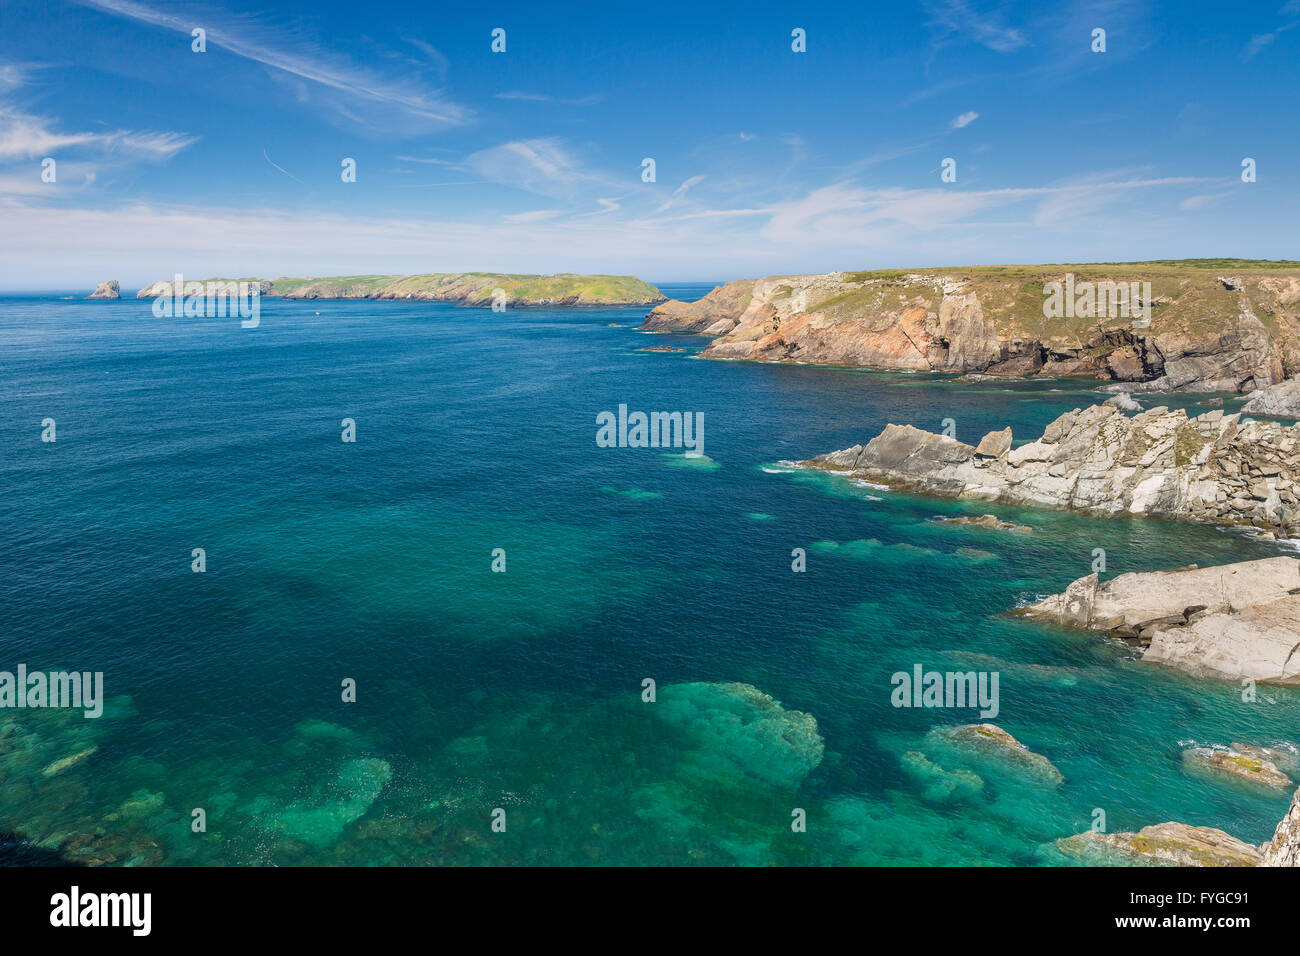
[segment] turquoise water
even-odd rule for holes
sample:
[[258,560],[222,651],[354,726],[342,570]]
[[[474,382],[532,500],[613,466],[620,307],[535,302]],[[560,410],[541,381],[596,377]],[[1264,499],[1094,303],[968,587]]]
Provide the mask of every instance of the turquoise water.
[[[1093,548],[1105,548],[1109,573],[1276,555],[1280,546],[1204,526],[928,501],[780,464],[867,440],[890,420],[938,430],[947,417],[967,442],[1008,423],[1025,440],[1062,411],[1097,400],[1084,383],[940,384],[922,376],[698,360],[699,337],[637,334],[641,309],[477,311],[433,304],[265,301],[257,331],[223,319],[155,320],[146,303],[63,301],[53,297],[0,299],[0,668],[103,670],[110,709],[97,721],[66,711],[0,711],[0,830],[71,859],[108,863],[297,864],[1057,864],[1053,840],[1088,828],[1098,807],[1113,831],[1169,820],[1219,827],[1254,843],[1269,836],[1291,795],[1250,792],[1183,772],[1184,745],[1297,742],[1300,693],[1267,687],[1248,705],[1237,687],[1140,664],[1124,646],[1011,618],[1005,611],[1091,571]],[[914,667],[1000,673],[1000,725],[1051,760],[1066,778],[1059,788],[941,745],[931,728],[978,721],[974,710],[893,708],[891,674]],[[704,413],[706,461],[659,449],[597,448],[595,416],[618,407]],[[934,517],[990,512],[1037,530],[1027,536],[935,523]],[[75,765],[47,775],[52,763],[95,747]],[[39,441],[43,418],[57,420],[57,442]],[[340,441],[341,419],[356,419],[357,442]],[[192,548],[206,549],[206,573],[191,572]],[[806,549],[807,572],[791,572],[793,548]],[[207,832],[191,831],[193,809],[206,811]],[[491,572],[495,548],[506,550],[507,572]],[[340,700],[346,678],[356,680],[356,703]],[[794,809],[806,812],[807,832],[791,831]],[[642,702],[644,679],[656,681],[656,702]],[[506,832],[492,831],[494,809],[505,810]],[[687,353],[638,351],[667,343]]]

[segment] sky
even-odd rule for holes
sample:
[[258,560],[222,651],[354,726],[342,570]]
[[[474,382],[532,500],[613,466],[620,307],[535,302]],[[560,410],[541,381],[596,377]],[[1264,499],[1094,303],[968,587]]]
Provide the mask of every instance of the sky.
[[[483,271],[635,274],[651,282],[712,281],[786,273],[973,264],[1107,261],[1195,257],[1300,258],[1300,138],[1296,94],[1300,64],[1300,1],[1016,3],[961,0],[831,3],[481,3],[216,0],[0,0],[0,290],[79,289],[117,278],[125,291],[168,277],[319,275]],[[1254,182],[1242,181],[1244,160],[1253,160]],[[504,30],[504,52],[492,50],[495,30]],[[344,181],[344,160],[355,162],[355,181]]]

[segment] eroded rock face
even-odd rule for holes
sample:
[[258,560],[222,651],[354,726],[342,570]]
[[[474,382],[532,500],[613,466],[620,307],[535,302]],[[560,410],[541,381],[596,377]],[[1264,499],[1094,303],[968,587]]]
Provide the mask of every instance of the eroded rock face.
[[1300,379],[1290,379],[1262,389],[1252,395],[1250,399],[1242,408],[1243,413],[1293,419],[1300,418]]
[[643,330],[700,332],[718,337],[703,354],[708,357],[995,375],[1087,375],[1116,382],[1115,391],[1253,391],[1279,382],[1300,367],[1296,332],[1300,330],[1300,277],[1270,271],[1231,277],[1231,286],[1211,271],[1185,266],[1164,270],[1153,265],[1108,276],[1077,266],[1090,282],[1125,282],[1143,275],[1156,287],[1147,304],[1150,320],[1105,314],[1077,320],[1045,317],[1043,285],[1066,277],[1038,266],[794,275],[727,283],[698,303],[666,302],[647,317]]
[[1097,515],[1143,514],[1188,518],[1222,524],[1251,525],[1289,535],[1300,534],[1300,488],[1291,477],[1300,473],[1300,426],[1285,427],[1276,422],[1242,421],[1217,409],[1189,419],[1185,411],[1160,406],[1129,418],[1113,406],[1098,405],[1065,413],[1047,427],[1040,438],[995,457],[991,453],[1002,445],[986,435],[979,448],[910,426],[890,425],[869,443],[807,460],[804,465],[852,472],[856,476],[908,491],[1074,510]]
[[116,299],[120,298],[120,288],[117,279],[98,284],[94,292],[86,298],[95,299]]
[[1273,867],[1291,867],[1300,866],[1300,790],[1292,800],[1290,809],[1279,824],[1271,841],[1262,847],[1263,858],[1262,865]]
[[1246,678],[1271,683],[1300,684],[1300,654],[1295,653],[1300,641],[1300,560],[1281,556],[1208,568],[1193,567],[1176,571],[1124,574],[1102,584],[1095,573],[1074,581],[1066,590],[1020,610],[1022,614],[1065,626],[1095,630],[1134,641],[1145,648],[1142,660],[1176,667],[1197,676],[1236,680]]
[[1146,827],[1136,833],[1098,833],[1090,831],[1057,841],[1056,845],[1061,851],[1091,864],[1211,867],[1245,867],[1261,865],[1262,857],[1258,849],[1218,829],[1169,822]]
[[668,300],[655,307],[647,316],[639,330],[654,332],[685,332],[721,335],[733,329],[751,301],[755,280],[738,280],[717,287],[701,299],[690,304],[677,300]]

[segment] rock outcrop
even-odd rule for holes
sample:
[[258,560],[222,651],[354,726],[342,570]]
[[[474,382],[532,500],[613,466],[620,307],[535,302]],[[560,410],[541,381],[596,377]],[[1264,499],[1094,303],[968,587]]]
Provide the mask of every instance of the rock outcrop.
[[639,330],[650,332],[685,332],[721,335],[733,330],[752,299],[754,280],[739,280],[716,287],[703,298],[690,304],[676,300],[665,300],[648,314]]
[[[500,302],[508,307],[531,306],[618,306],[651,305],[666,301],[656,288],[633,276],[581,275],[570,274],[530,275],[478,273],[447,274],[359,276],[325,278],[229,279],[185,280],[186,290],[208,283],[248,282],[258,284],[261,296],[290,299],[366,299],[432,301],[484,307]],[[154,298],[172,293],[173,280],[163,280],[139,291],[136,298]]]
[[1233,748],[1194,747],[1183,751],[1182,758],[1184,767],[1191,772],[1267,790],[1290,791],[1295,783],[1268,759],[1256,755],[1243,753]]
[[1300,791],[1296,792],[1288,812],[1277,826],[1272,840],[1259,847],[1246,843],[1219,829],[1168,822],[1142,828],[1139,832],[1101,833],[1090,831],[1056,841],[1056,847],[1065,853],[1091,865],[1222,867],[1300,867]]
[[1249,867],[1261,865],[1263,858],[1259,849],[1215,828],[1190,826],[1185,824],[1169,822],[1142,828],[1139,832],[1101,833],[1090,831],[1057,841],[1056,845],[1063,852],[1091,865],[1128,865],[1210,867]]
[[94,291],[86,298],[91,299],[120,299],[120,287],[117,280],[109,280],[98,285]]
[[1300,534],[1300,489],[1293,477],[1300,474],[1300,426],[1285,427],[1275,422],[1243,421],[1216,409],[1189,419],[1185,411],[1160,406],[1129,418],[1113,406],[1099,405],[1067,412],[1051,423],[1035,441],[992,455],[1006,444],[1000,432],[984,436],[978,447],[905,425],[890,425],[867,444],[819,456],[800,464],[844,472],[906,491],[1073,510],[1098,515],[1140,514],[1194,519],[1226,525],[1249,525],[1290,535]]
[[[1113,381],[1115,391],[1254,391],[1300,372],[1300,268],[1290,263],[1240,263],[1241,271],[1226,283],[1213,265],[1192,261],[1092,266],[1003,266],[777,276],[725,284],[697,303],[665,302],[647,317],[643,330],[698,332],[715,336],[704,357],[861,366],[884,369],[1025,376],[1085,375]],[[1137,285],[1142,291],[1129,308],[1085,307],[1061,317],[1047,317],[1047,283],[1064,283],[1069,275],[1072,288]]]
[[1300,379],[1289,379],[1251,393],[1249,401],[1240,410],[1245,413],[1284,418],[1300,419]]
[[1262,865],[1273,867],[1289,867],[1300,866],[1300,791],[1297,791],[1289,810],[1277,827],[1273,839],[1262,847],[1263,859]]
[[1096,630],[1131,641],[1145,648],[1142,660],[1176,667],[1198,676],[1288,684],[1300,684],[1300,560],[1281,556],[1208,568],[1190,568],[1167,572],[1127,573],[1101,584],[1096,573],[1076,580],[1061,594],[1053,595],[1020,610],[1023,615],[1066,626]]

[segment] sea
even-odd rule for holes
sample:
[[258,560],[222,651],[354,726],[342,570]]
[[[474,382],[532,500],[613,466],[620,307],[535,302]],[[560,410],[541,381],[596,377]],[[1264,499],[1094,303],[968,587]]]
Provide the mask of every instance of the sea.
[[[1142,662],[1125,643],[1028,621],[1013,612],[1104,565],[1103,576],[1290,554],[1292,545],[1204,525],[1147,518],[1108,518],[907,495],[790,463],[867,441],[891,421],[953,434],[967,443],[1009,425],[1020,444],[1064,412],[1102,400],[1087,379],[965,383],[930,375],[700,359],[703,337],[637,332],[645,308],[469,308],[422,302],[263,300],[257,329],[230,318],[155,318],[146,300],[89,301],[63,293],[0,298],[0,671],[102,673],[103,715],[71,707],[0,707],[0,861],[146,865],[864,865],[1053,866],[1078,864],[1056,841],[1095,828],[1118,833],[1169,820],[1218,828],[1254,844],[1268,839],[1292,797],[1188,772],[1183,751],[1238,742],[1294,750],[1300,739],[1300,692],[1198,678]],[[597,443],[599,417],[619,409],[701,416],[702,451]],[[967,705],[900,706],[899,675],[920,671],[997,676],[996,717]],[[951,741],[944,730],[988,720],[1049,760],[1062,779]],[[1024,534],[945,522],[986,513],[1034,529]],[[665,295],[694,300],[712,286],[664,283]],[[1204,395],[1158,398],[1200,414]]]

